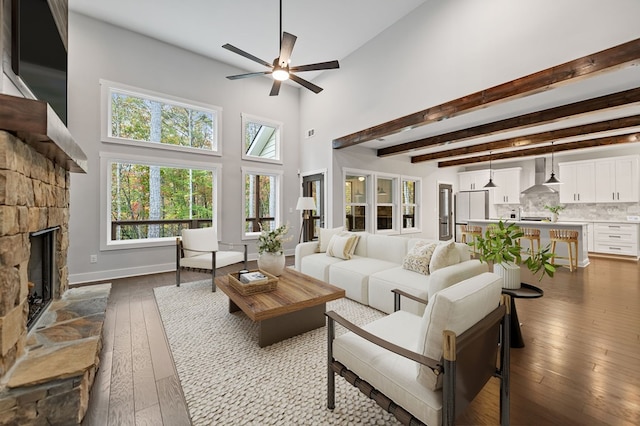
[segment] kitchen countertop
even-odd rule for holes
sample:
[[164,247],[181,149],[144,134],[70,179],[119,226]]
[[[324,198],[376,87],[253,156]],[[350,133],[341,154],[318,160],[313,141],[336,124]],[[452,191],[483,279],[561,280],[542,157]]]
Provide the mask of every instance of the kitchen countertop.
[[536,221],[522,221],[510,219],[469,219],[468,222],[485,223],[496,223],[501,220],[508,223],[513,223],[526,225],[531,226],[535,225],[538,226],[582,226],[587,225],[592,222],[572,221],[560,221],[556,222]]

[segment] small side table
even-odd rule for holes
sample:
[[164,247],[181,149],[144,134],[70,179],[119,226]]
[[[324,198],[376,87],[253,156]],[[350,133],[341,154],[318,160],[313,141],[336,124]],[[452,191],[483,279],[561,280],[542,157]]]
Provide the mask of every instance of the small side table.
[[518,319],[515,302],[515,298],[537,298],[542,297],[544,293],[543,290],[530,284],[522,283],[520,289],[509,289],[503,288],[502,293],[511,296],[511,321],[510,325],[511,331],[511,348],[521,348],[525,346],[522,336],[519,319]]

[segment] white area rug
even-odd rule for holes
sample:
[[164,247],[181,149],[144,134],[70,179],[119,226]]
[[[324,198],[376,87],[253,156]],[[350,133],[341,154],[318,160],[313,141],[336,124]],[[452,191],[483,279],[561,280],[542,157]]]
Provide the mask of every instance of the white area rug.
[[[222,291],[212,292],[209,280],[173,286],[155,288],[155,295],[191,416],[194,425],[252,424],[260,425],[399,424],[392,416],[340,377],[336,376],[336,407],[333,411],[326,409],[326,350],[326,327],[321,328],[263,348],[258,347],[257,339],[258,327],[241,312],[228,313],[228,298]],[[365,324],[383,316],[383,313],[346,299],[327,303],[327,309],[336,311],[356,324]],[[337,335],[345,330],[337,326]]]

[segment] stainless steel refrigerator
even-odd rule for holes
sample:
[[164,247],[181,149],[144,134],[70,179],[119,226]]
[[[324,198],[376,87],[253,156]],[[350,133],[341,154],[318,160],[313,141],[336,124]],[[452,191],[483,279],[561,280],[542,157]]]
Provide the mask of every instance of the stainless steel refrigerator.
[[457,193],[455,197],[455,209],[456,241],[460,241],[460,229],[459,225],[463,224],[467,224],[470,219],[487,219],[489,216],[489,191],[484,190],[482,191],[462,191]]

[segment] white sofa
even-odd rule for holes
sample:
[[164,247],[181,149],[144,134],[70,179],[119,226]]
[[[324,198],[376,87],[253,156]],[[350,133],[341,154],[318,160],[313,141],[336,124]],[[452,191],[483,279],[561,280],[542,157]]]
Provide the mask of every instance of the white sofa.
[[[295,254],[295,268],[301,272],[344,289],[346,293],[346,297],[387,313],[394,312],[394,295],[391,290],[398,289],[423,299],[427,299],[437,291],[469,278],[488,271],[487,264],[471,258],[467,244],[455,243],[455,248],[459,256],[459,262],[434,271],[426,275],[403,268],[403,259],[418,241],[435,242],[438,241],[364,233],[355,233],[360,236],[353,255],[349,260],[330,256],[323,252],[319,252],[319,242],[307,242],[296,245]],[[421,316],[425,308],[423,304],[403,298],[401,309]]]

